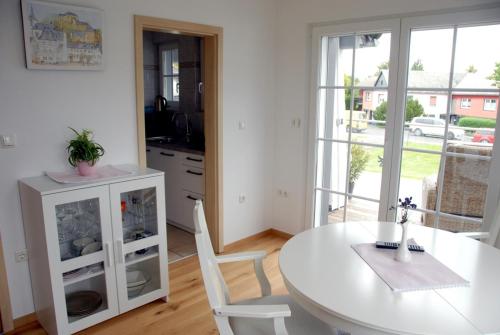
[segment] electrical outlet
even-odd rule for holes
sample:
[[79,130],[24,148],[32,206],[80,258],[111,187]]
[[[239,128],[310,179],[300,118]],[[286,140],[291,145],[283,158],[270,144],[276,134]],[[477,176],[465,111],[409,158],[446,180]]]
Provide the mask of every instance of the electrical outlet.
[[17,263],[26,262],[28,259],[28,253],[27,249],[25,249],[23,250],[17,251],[15,254],[15,260]]
[[10,148],[15,147],[16,143],[16,135],[14,134],[2,134],[4,135],[0,135],[0,146],[4,148]]
[[278,188],[277,193],[279,197],[288,198],[288,191],[280,189],[279,190]]
[[244,203],[246,200],[246,196],[244,194],[240,194],[239,197],[239,203]]

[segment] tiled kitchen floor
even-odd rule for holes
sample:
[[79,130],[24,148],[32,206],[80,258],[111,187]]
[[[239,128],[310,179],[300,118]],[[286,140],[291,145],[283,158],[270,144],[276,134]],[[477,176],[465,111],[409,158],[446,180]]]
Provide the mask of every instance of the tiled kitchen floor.
[[167,223],[168,255],[168,259],[170,264],[171,263],[189,256],[196,254],[197,252],[194,235]]

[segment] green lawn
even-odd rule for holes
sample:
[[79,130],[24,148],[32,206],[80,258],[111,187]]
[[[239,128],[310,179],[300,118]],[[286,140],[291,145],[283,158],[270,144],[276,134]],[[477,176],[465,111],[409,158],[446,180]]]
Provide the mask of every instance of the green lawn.
[[[433,175],[438,173],[440,161],[440,155],[423,153],[408,151],[403,152],[401,177],[411,179],[422,179],[428,176]],[[370,158],[364,171],[381,173],[382,169],[379,165],[378,157],[383,155],[383,149],[379,148],[365,147],[368,151],[370,155]],[[432,144],[421,144],[409,142],[410,143],[406,143],[406,147],[437,151],[441,151],[441,146]]]

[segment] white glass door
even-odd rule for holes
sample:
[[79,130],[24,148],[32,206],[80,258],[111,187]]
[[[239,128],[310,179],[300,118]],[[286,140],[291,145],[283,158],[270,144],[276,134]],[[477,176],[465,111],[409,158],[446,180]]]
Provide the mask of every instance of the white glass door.
[[116,271],[120,312],[122,313],[143,304],[167,295],[167,273],[168,269],[166,237],[166,225],[164,185],[162,177],[152,177],[138,180],[112,184],[110,188],[111,209],[113,224],[113,232],[115,239]]
[[397,198],[412,197],[419,207],[410,214],[413,223],[454,231],[487,231],[498,200],[500,188],[500,172],[499,149],[495,142],[495,136],[498,132],[500,96],[500,46],[490,42],[500,35],[500,10],[496,9],[382,21],[365,22],[313,28],[313,53],[311,147],[309,162],[309,217],[315,226],[338,222],[368,220],[396,220]]
[[389,174],[384,171],[385,162],[390,160],[391,149],[388,129],[394,119],[396,79],[397,62],[391,61],[396,55],[399,38],[397,22],[391,20],[376,22],[371,24],[338,26],[333,30],[317,30],[314,35],[318,51],[314,57],[318,59],[317,74],[314,80],[316,84],[312,93],[315,99],[314,159],[315,165],[310,167],[314,174],[313,198],[314,206],[314,225],[318,226],[334,222],[369,220],[377,220],[385,217],[382,204],[387,204],[385,187]]
[[112,247],[113,237],[110,222],[109,195],[107,186],[100,186],[44,196],[43,201],[47,233],[47,244],[49,248],[51,268],[46,270],[54,272],[53,276],[55,289],[53,293],[56,300],[56,306],[60,311],[59,315],[64,315],[57,321],[62,329],[70,329],[72,333],[119,314],[115,286],[116,281]]
[[401,54],[401,88],[398,93],[402,103],[398,129],[401,141],[395,142],[399,164],[394,164],[393,185],[399,198],[412,196],[418,208],[410,212],[411,222],[455,232],[488,230],[489,222],[484,217],[490,217],[498,201],[498,163],[494,163],[496,154],[495,135],[498,129],[498,108],[500,97],[500,45],[488,42],[500,35],[500,20],[485,21],[473,14],[464,20],[448,18],[440,21],[433,17],[403,20],[402,46],[408,45]]

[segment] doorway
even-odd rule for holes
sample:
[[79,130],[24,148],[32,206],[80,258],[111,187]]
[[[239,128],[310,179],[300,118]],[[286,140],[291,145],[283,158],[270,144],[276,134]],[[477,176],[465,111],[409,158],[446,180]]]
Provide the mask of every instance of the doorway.
[[495,144],[495,133],[499,132],[500,115],[499,111],[500,87],[498,79],[493,77],[497,67],[495,56],[500,49],[484,42],[500,33],[498,11],[479,10],[473,12],[351,23],[313,28],[313,66],[311,96],[312,111],[308,206],[308,220],[314,226],[350,221],[396,221],[398,198],[411,197],[418,207],[410,212],[412,222],[453,232],[468,231],[487,231],[498,200],[500,177],[496,172],[499,167],[500,146]]
[[[184,207],[194,204],[193,199],[203,199],[205,208],[208,228],[214,249],[218,253],[223,251],[222,191],[222,38],[223,30],[219,27],[198,24],[144,16],[134,16],[135,35],[137,135],[139,163],[141,167],[147,167],[149,158],[147,153],[144,82],[144,65],[143,40],[144,32],[160,33],[197,38],[201,43],[201,62],[203,66],[200,73],[203,93],[200,103],[203,117],[204,149],[203,156],[198,152],[184,152],[178,155],[183,161],[177,164],[177,173],[180,169],[189,174],[191,185],[203,175],[203,183],[192,192],[179,185],[176,191],[180,201],[186,202]],[[178,89],[180,77],[175,66],[175,59],[179,56],[177,43],[165,43],[160,51],[160,56],[169,61],[171,71],[160,69],[162,74],[162,95],[170,99],[170,104],[174,106],[179,103]],[[189,129],[188,117],[177,111],[168,119],[177,125],[177,119],[183,119],[185,129]],[[193,216],[188,210],[184,210],[174,222],[181,222],[184,215],[188,221]],[[164,158],[174,158],[175,151],[163,152],[158,153]],[[183,141],[191,142],[191,132],[187,130]],[[166,183],[166,188],[177,181],[170,178],[171,184]],[[184,206],[175,203],[174,207]],[[186,225],[179,225],[187,230]],[[163,105],[169,104],[168,99]],[[164,138],[167,142],[171,140]]]

